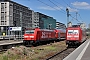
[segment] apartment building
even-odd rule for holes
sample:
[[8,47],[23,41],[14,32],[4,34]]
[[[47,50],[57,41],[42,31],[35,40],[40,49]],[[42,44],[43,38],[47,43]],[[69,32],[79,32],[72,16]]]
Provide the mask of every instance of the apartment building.
[[39,23],[40,19],[39,17],[39,13],[35,12],[34,13],[34,18],[33,19],[35,20],[32,20],[32,28],[39,27]]
[[0,0],[0,31],[2,32],[6,32],[7,33],[8,28],[13,26],[16,27],[14,26],[21,27],[21,23],[23,28],[24,26],[25,28],[30,27],[28,28],[32,27],[32,21],[34,18],[34,11],[33,10],[29,10],[31,9],[27,7],[22,5],[10,0]]
[[43,29],[48,28],[56,28],[56,20],[52,17],[46,15],[39,12],[35,12],[29,8],[25,6],[10,0],[0,0],[0,31],[2,32],[6,32],[4,33],[8,34],[9,28],[10,27],[21,27],[22,25],[22,28],[33,28],[38,27]]

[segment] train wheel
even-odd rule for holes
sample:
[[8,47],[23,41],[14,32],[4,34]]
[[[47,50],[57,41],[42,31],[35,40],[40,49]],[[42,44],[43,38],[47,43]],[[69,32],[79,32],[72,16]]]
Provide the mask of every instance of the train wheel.
[[26,46],[27,45],[27,41],[23,41],[23,45]]

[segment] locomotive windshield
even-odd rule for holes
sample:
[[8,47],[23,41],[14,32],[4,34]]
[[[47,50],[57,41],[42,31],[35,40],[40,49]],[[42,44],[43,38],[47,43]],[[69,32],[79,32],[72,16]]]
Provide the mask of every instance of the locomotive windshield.
[[68,34],[69,32],[70,34],[73,33],[73,30],[68,30]]
[[25,33],[28,34],[33,34],[34,32],[34,30],[26,30]]
[[80,32],[78,30],[73,30],[75,31],[72,33],[77,34]]
[[68,33],[71,34],[78,34],[80,32],[77,30],[68,30]]

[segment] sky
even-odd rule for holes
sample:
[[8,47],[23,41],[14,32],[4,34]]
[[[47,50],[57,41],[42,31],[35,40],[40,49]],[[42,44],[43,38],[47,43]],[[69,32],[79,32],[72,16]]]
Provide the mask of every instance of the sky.
[[60,22],[65,24],[66,26],[67,24],[67,13],[66,8],[70,9],[69,10],[69,21],[73,23],[71,24],[75,24],[82,23],[84,22],[88,28],[88,24],[90,23],[90,0],[11,0],[25,6],[29,7],[30,9],[36,11],[34,12],[39,12],[52,17],[55,19],[56,19],[57,22]]

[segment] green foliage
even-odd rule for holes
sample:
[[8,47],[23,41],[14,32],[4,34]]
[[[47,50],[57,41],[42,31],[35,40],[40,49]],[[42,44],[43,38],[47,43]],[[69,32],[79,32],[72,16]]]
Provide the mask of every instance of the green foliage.
[[9,54],[10,54],[9,50],[8,53]]
[[6,56],[3,56],[3,60],[8,60],[8,56],[4,55]]

